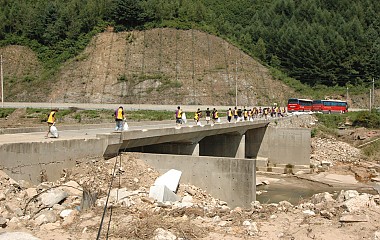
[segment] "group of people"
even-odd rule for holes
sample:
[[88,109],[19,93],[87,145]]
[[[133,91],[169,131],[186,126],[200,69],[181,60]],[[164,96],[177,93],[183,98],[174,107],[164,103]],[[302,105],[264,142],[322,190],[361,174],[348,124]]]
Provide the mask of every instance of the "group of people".
[[[215,108],[211,111],[208,107],[205,112],[205,119],[207,124],[209,124],[211,120],[211,123],[212,125],[216,123],[219,123],[220,121],[218,110]],[[187,120],[186,117],[185,113],[183,111],[180,106],[178,106],[175,112],[176,124],[179,125],[186,123]],[[203,116],[203,114],[199,107],[196,112],[194,114],[194,120],[196,125],[201,125],[201,121],[200,121]]]
[[[226,113],[227,117],[227,122],[231,123],[230,122],[234,120],[234,122],[245,121],[252,121],[255,119],[261,118],[268,119],[268,116],[275,117],[284,117],[286,114],[286,108],[281,108],[276,105],[272,107],[255,107],[248,109],[245,107],[241,108],[235,107],[233,108],[235,109],[229,108]],[[211,123],[212,125],[220,122],[219,114],[216,108],[211,111],[208,107],[205,111],[205,119],[207,124]],[[176,121],[176,125],[181,125],[187,119],[183,117],[185,113],[184,113],[180,106],[178,106],[175,113]],[[202,112],[199,108],[194,114],[194,120],[197,125],[201,125],[200,120],[203,116]]]
[[247,109],[244,107],[243,109],[235,107],[232,111],[230,107],[228,111],[227,112],[227,122],[231,122],[232,118],[234,118],[235,122],[242,121],[252,121],[257,118],[261,118],[268,119],[268,115],[269,115],[273,118],[274,117],[284,117],[286,114],[286,108],[281,109],[281,108],[277,106],[272,106],[274,107],[267,107],[263,108],[259,107],[254,107],[251,109]]
[[[252,109],[247,109],[245,106],[243,109],[234,107],[233,111],[230,107],[227,111],[227,121],[231,122],[233,118],[235,122],[244,121],[252,121],[256,118],[263,118],[267,119],[269,114],[272,117],[284,117],[286,114],[286,108],[281,109],[281,108],[277,106],[272,107],[260,108],[253,107]],[[122,105],[119,108],[115,110],[114,115],[116,124],[115,131],[122,131],[128,129],[128,125],[125,120],[125,115]],[[206,124],[210,124],[210,120],[212,125],[221,121],[219,115],[218,110],[214,107],[212,111],[208,107],[205,111],[205,116]],[[47,138],[52,132],[52,126],[54,126],[56,119],[55,115],[58,111],[58,109],[52,109],[48,116],[48,131],[45,137]],[[175,112],[176,124],[180,125],[187,122],[186,115],[183,111],[179,105]],[[197,125],[202,125],[200,121],[203,116],[202,112],[199,107],[194,114],[194,120]]]

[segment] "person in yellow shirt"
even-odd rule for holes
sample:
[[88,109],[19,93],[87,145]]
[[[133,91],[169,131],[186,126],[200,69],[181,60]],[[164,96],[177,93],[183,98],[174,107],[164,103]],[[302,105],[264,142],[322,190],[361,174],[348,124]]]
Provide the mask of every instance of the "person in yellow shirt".
[[121,105],[116,111],[115,109],[114,117],[115,115],[115,120],[116,124],[115,131],[123,131],[123,122],[125,117],[124,113],[123,108]]
[[213,108],[212,117],[213,124],[214,124],[220,121],[219,119],[219,115],[217,109],[215,108]]
[[181,106],[178,106],[176,111],[175,112],[176,123],[177,125],[181,125],[183,121],[182,120],[182,115],[183,113],[180,107]]
[[201,125],[200,119],[202,116],[202,111],[198,108],[197,112],[194,113],[194,118],[196,125]]
[[48,130],[46,135],[45,138],[48,138],[49,134],[51,130],[51,125],[52,127],[54,123],[55,124],[56,119],[55,115],[57,111],[58,113],[58,109],[52,109],[48,116],[47,122],[48,126]]
[[227,119],[230,124],[233,114],[231,108],[229,108],[227,112]]

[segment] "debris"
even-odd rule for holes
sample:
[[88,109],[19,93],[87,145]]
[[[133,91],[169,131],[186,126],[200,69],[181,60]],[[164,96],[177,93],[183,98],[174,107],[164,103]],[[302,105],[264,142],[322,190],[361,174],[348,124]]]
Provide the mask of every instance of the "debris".
[[155,186],[159,186],[161,185],[165,186],[170,190],[173,192],[177,192],[177,190],[182,172],[174,169],[172,169],[170,170],[161,176],[157,178],[154,184]]

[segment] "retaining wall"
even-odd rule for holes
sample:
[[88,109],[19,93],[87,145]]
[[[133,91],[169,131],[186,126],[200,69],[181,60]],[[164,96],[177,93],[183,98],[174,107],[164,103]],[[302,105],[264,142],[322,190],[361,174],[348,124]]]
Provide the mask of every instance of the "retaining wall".
[[198,157],[186,155],[151,154],[147,153],[133,153],[134,156],[145,161],[160,172],[164,173],[170,169],[174,169],[182,171],[180,183],[188,183],[200,187],[205,190],[213,196],[227,202],[230,207],[234,207],[238,206],[245,207],[250,207],[251,202],[256,200],[256,171],[255,160],[251,159],[245,159],[222,157],[214,157],[200,156]]
[[75,166],[76,160],[89,157],[98,157],[102,156],[105,147],[106,141],[98,139],[91,139],[61,140],[56,139],[48,142],[13,143],[0,145],[0,157],[2,170],[6,172],[9,176],[16,180],[26,180],[36,184],[41,183],[41,172],[45,172],[46,177],[48,181],[54,181],[60,178],[62,173],[62,170],[66,168],[69,169]]

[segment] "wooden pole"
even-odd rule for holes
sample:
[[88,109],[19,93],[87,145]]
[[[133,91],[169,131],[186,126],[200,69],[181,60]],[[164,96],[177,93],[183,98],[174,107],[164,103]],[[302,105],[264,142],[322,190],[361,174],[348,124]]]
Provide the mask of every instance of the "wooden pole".
[[3,79],[3,58],[1,54],[0,61],[0,67],[1,83],[1,96],[2,104],[2,108],[4,108],[4,94]]

